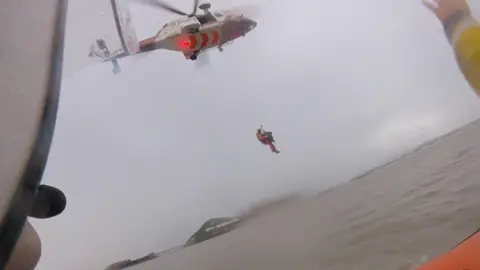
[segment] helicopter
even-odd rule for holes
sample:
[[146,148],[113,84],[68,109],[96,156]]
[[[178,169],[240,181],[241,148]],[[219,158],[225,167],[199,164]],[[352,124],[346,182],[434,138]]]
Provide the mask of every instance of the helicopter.
[[[118,59],[133,55],[145,53],[160,49],[180,52],[184,55],[185,59],[195,61],[200,54],[215,48],[222,52],[224,46],[245,35],[257,27],[257,22],[241,14],[231,14],[224,12],[215,10],[211,10],[211,4],[207,3],[199,4],[199,0],[193,0],[193,11],[189,13],[184,12],[160,0],[136,0],[136,2],[155,8],[162,9],[182,16],[182,18],[168,22],[158,31],[156,35],[142,40],[138,42],[136,36],[129,10],[123,5],[122,0],[110,0],[117,30],[121,43],[121,48],[111,52],[103,39],[97,39],[95,43],[91,46],[89,56],[95,58],[101,62],[105,62],[109,61],[114,65],[113,73],[117,74],[121,72]],[[198,9],[204,11],[200,14],[196,13]]]

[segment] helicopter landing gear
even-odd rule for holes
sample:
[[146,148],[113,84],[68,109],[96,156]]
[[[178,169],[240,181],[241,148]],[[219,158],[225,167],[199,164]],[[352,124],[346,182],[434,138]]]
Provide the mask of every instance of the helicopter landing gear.
[[218,47],[219,52],[223,52],[224,49],[222,47]]
[[198,53],[199,55],[200,51],[194,51],[192,55],[190,56],[190,60],[194,61],[197,60],[198,56]]

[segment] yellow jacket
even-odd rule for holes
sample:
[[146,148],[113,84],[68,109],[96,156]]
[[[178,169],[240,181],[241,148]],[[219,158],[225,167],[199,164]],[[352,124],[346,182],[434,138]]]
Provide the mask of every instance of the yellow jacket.
[[480,94],[480,24],[471,17],[466,17],[455,24],[452,34],[450,38],[461,70],[469,83],[479,96]]

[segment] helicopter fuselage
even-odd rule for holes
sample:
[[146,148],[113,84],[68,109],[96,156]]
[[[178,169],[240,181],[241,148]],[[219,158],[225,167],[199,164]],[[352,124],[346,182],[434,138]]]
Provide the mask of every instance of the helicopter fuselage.
[[159,49],[163,49],[182,52],[186,59],[190,59],[195,60],[197,55],[202,52],[213,48],[217,48],[221,51],[223,45],[227,44],[240,37],[245,35],[256,27],[257,23],[250,19],[243,16],[224,16],[220,13],[216,13],[207,21],[202,24],[202,20],[205,20],[206,15],[195,17],[187,17],[181,20],[173,21],[168,23],[158,32],[156,36],[143,40],[139,42],[140,51],[144,52]]
[[[120,70],[118,59],[138,54],[160,49],[182,52],[185,59],[196,60],[198,55],[201,53],[217,47],[219,51],[223,51],[223,47],[238,38],[244,36],[251,31],[257,26],[257,22],[243,15],[229,15],[223,12],[210,10],[211,5],[208,3],[198,5],[199,0],[194,0],[194,9],[192,13],[185,13],[163,2],[163,0],[137,0],[144,4],[169,11],[184,16],[179,19],[168,22],[158,31],[156,35],[138,42],[131,18],[129,9],[116,0],[111,0],[112,4],[112,9],[119,38],[121,42],[121,47],[110,52],[107,48],[103,38],[98,38],[96,43],[92,44],[88,56],[100,62],[110,62],[114,65],[113,73],[118,74]],[[197,14],[197,7],[203,11],[203,14]]]

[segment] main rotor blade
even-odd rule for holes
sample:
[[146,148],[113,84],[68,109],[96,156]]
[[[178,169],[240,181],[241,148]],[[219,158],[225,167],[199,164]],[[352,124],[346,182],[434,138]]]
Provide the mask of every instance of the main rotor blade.
[[196,15],[197,10],[198,6],[198,4],[199,0],[195,0],[193,1],[194,5],[193,12],[192,11],[191,15]]
[[183,16],[187,16],[188,14],[182,11],[171,6],[160,0],[134,0],[137,2],[141,4],[147,5],[156,8],[160,8]]

